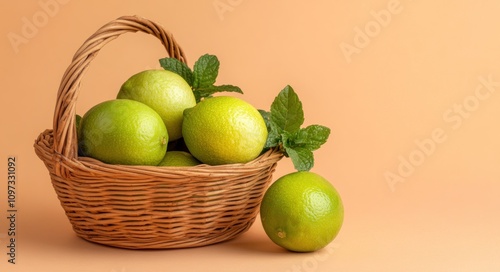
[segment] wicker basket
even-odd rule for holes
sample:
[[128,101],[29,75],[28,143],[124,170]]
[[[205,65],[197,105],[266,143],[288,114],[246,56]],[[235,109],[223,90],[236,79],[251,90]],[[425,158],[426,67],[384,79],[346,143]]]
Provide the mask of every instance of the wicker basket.
[[228,240],[246,231],[255,220],[262,197],[270,182],[277,163],[283,156],[281,152],[271,149],[249,163],[214,166],[202,165],[191,167],[165,167],[109,165],[88,157],[78,157],[75,123],[75,106],[81,80],[90,63],[105,44],[125,33],[138,31],[153,35],[161,41],[169,56],[187,62],[183,52],[170,33],[166,32],[161,26],[149,20],[135,16],[124,16],[108,23],[87,39],[76,53],[70,65],[63,76],[57,96],[52,129],[47,129],[39,135],[34,144],[35,152],[48,169],[52,183],[62,206],[74,230],[79,237],[93,242],[121,248],[143,249],[187,248],[212,244]]

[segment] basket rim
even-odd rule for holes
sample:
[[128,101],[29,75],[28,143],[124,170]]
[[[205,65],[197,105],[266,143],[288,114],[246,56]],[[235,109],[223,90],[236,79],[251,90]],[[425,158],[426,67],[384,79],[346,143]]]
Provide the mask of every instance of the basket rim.
[[107,173],[107,177],[114,174],[133,174],[139,177],[152,176],[163,176],[165,177],[183,175],[191,177],[224,177],[240,175],[246,172],[253,172],[257,168],[266,168],[284,158],[284,153],[277,147],[265,150],[257,157],[251,161],[244,163],[240,163],[217,165],[202,164],[194,166],[185,166],[181,167],[171,166],[129,165],[109,164],[90,157],[77,156],[72,158],[64,156],[64,154],[56,153],[52,146],[54,138],[52,129],[47,129],[36,138],[34,145],[35,151],[39,158],[47,164],[59,163],[62,171],[56,172],[56,175],[64,176],[63,172],[67,174],[76,175],[80,172],[86,173],[90,171],[102,173]]

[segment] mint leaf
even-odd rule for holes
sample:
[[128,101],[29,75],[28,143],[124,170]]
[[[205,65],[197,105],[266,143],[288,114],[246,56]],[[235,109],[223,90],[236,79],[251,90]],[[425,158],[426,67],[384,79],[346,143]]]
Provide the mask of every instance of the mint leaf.
[[285,150],[288,155],[292,161],[294,168],[298,171],[309,171],[314,165],[314,159],[312,151],[304,147],[300,147],[296,148],[285,148]]
[[258,109],[259,114],[260,113],[264,120],[268,129],[269,132],[270,128],[270,112],[260,109]]
[[213,86],[201,87],[198,88],[194,91],[199,93],[200,97],[208,97],[217,92],[232,92],[243,93],[242,91],[239,87],[231,85],[223,85],[217,86],[211,85]]
[[202,56],[195,62],[193,70],[194,76],[193,88],[195,89],[212,86],[215,82],[218,75],[219,66],[220,64],[216,56],[212,55],[206,54]]
[[174,58],[164,58],[159,60],[161,66],[166,70],[168,70],[176,73],[183,77],[186,82],[191,86],[193,85],[194,77],[193,73],[189,67],[184,63]]
[[211,97],[214,93],[221,92],[232,92],[243,93],[241,89],[239,87],[231,85],[224,85],[216,86],[212,85],[212,86],[198,88],[193,90],[195,97],[197,102],[201,101],[201,99]]
[[271,121],[284,131],[294,132],[299,130],[304,121],[304,115],[301,102],[292,87],[288,85],[280,92],[273,102],[271,106]]
[[243,92],[239,87],[232,85],[224,85],[214,86],[218,74],[220,63],[215,55],[206,54],[203,55],[196,61],[192,70],[184,63],[174,58],[164,58],[159,60],[161,66],[165,69],[176,73],[183,77],[186,82],[190,85],[197,103],[201,101],[202,99],[210,97],[215,93],[220,92],[235,92],[243,94]]
[[302,146],[307,148],[312,151],[319,149],[327,140],[330,134],[330,129],[324,126],[318,125],[311,125],[307,127],[300,129],[296,134],[293,143],[296,146]]
[[296,170],[301,171],[309,171],[314,165],[314,159],[313,152],[321,147],[327,140],[330,134],[330,129],[324,126],[318,125],[311,125],[301,129],[304,119],[304,114],[301,101],[291,86],[286,86],[277,96],[272,103],[270,113],[262,110],[259,111],[266,122],[268,130],[268,137],[264,148],[273,148],[277,147],[285,156],[291,159]]
[[281,129],[277,127],[274,123],[270,122],[268,125],[268,135],[264,148],[268,148],[277,147],[283,148],[279,144],[283,142],[283,137],[282,135],[283,133]]
[[264,110],[258,109],[259,112],[265,121],[268,132],[268,136],[264,148],[265,149],[273,147],[278,146],[281,140],[281,136],[279,128],[277,128],[275,124],[271,122],[270,118],[271,114],[270,112]]
[[232,85],[226,84],[224,85],[217,85],[211,86],[212,90],[218,92],[234,92],[238,93],[243,94],[243,91],[239,87]]

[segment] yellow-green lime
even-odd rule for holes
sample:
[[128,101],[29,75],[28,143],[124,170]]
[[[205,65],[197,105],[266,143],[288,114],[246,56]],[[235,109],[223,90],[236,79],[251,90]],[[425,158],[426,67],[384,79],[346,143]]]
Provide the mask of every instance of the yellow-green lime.
[[283,176],[278,179],[269,187],[264,196],[260,208],[261,222],[266,233],[273,242],[286,249],[297,252],[309,252],[318,250],[328,245],[338,234],[343,223],[344,211],[342,201],[338,193],[331,183],[318,174],[310,172],[295,172]]
[[182,137],[181,127],[182,129],[183,112],[186,108],[190,108],[196,105],[195,97],[191,88],[187,82],[179,75],[173,72],[166,70],[158,70],[153,69],[140,72],[132,76],[123,83],[116,98],[122,98],[135,100],[145,104],[156,110],[163,120],[168,130],[170,142],[176,140]]
[[189,153],[184,151],[167,151],[163,159],[158,165],[159,166],[194,166],[200,164],[200,162],[194,157]]
[[156,111],[144,104],[136,101],[125,99],[116,99],[99,103],[86,112],[81,121],[80,128],[80,137],[79,146],[82,153],[86,156],[92,157],[106,163],[115,164],[138,165],[157,165],[163,158],[166,152],[166,148],[168,143],[168,132],[161,118]]
[[267,138],[268,132],[265,122],[258,110],[247,102],[239,98],[227,96],[219,96],[202,100],[195,107],[184,110],[184,119],[182,129],[185,143],[191,154],[203,163],[215,165],[238,163],[246,163],[256,158],[262,151]]

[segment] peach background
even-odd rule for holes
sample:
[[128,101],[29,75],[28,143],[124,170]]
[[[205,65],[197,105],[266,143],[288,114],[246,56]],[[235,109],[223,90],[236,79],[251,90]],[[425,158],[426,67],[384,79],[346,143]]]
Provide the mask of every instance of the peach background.
[[[254,1],[232,0],[170,1],[111,1],[42,0],[38,1],[1,1],[0,8],[3,12],[0,27],[1,43],[1,156],[0,176],[4,177],[0,189],[0,271],[100,271],[105,272],[200,271],[500,271],[500,197],[500,130],[498,124],[500,111],[500,40],[498,36],[500,5],[497,1],[456,1],[452,3],[403,0],[344,1]],[[259,108],[268,109],[274,97],[287,83],[294,87],[304,104],[307,124],[319,123],[333,130],[329,142],[317,151],[314,171],[329,179],[342,195],[346,209],[345,223],[337,239],[323,251],[307,254],[290,254],[271,243],[257,221],[247,233],[229,242],[207,247],[183,250],[134,251],[109,248],[85,242],[74,235],[52,188],[47,171],[33,152],[33,142],[40,132],[50,127],[59,80],[78,46],[101,25],[119,16],[135,14],[155,20],[172,32],[187,54],[191,64],[203,53],[217,54],[221,62],[219,83],[232,83],[244,88],[245,98]],[[81,113],[97,102],[113,97],[121,83],[134,72],[158,66],[157,60],[165,55],[156,39],[142,34],[127,34],[109,44],[92,64],[82,86],[77,110]],[[8,265],[6,254],[6,159],[14,154],[18,159],[18,265]],[[38,19],[38,30],[22,44],[14,47],[8,37],[22,34],[23,23]],[[275,177],[293,171],[288,159],[280,162]],[[42,3],[58,3],[44,22]],[[386,177],[388,172],[405,176],[391,187]],[[225,12],[217,11],[214,5],[230,7]],[[428,149],[426,154],[420,151],[418,143]],[[480,78],[491,82],[486,89]]]

